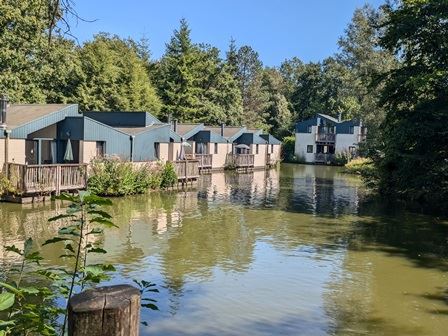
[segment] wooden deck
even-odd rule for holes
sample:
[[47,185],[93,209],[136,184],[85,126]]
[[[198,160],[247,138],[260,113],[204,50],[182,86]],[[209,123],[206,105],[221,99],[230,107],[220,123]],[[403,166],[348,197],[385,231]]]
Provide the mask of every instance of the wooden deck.
[[195,157],[198,160],[199,164],[199,168],[201,171],[204,170],[208,170],[212,169],[212,159],[213,155],[211,154],[196,154]]
[[58,194],[62,191],[76,190],[85,189],[87,185],[87,164],[62,164],[40,165],[29,165],[9,163],[7,169],[7,176],[18,194],[24,195],[37,194],[45,194],[54,193]]
[[176,173],[178,177],[178,181],[187,181],[185,182],[196,180],[199,178],[199,161],[197,160],[177,160],[179,161],[174,161],[173,163]]
[[226,162],[226,166],[233,167],[238,170],[245,169],[243,170],[253,169],[254,165],[254,154],[227,154]]

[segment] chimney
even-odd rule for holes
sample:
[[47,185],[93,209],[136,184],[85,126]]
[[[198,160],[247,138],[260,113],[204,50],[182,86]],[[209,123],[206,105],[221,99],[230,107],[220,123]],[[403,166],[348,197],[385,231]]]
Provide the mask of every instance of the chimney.
[[176,132],[177,132],[177,126],[178,122],[177,119],[174,119],[173,122],[173,131]]
[[342,114],[343,113],[339,112],[338,117],[338,122],[341,122],[342,120]]
[[221,135],[223,138],[224,134],[225,123],[221,123]]
[[2,94],[0,97],[0,128],[5,129],[6,129],[7,113],[8,97],[6,94]]

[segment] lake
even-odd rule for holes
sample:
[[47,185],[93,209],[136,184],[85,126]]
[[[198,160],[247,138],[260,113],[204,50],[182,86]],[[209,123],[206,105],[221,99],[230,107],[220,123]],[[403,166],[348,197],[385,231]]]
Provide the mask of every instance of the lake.
[[[411,213],[371,200],[358,177],[343,174],[335,167],[284,164],[276,170],[239,174],[218,173],[202,176],[197,186],[186,191],[160,193],[113,199],[112,215],[119,228],[106,231],[100,242],[109,253],[89,260],[116,264],[117,274],[107,283],[132,283],[132,279],[153,281],[160,291],[151,296],[158,301],[159,311],[142,310],[142,319],[149,323],[140,330],[142,335],[437,335],[446,335],[448,331],[448,222],[438,218]],[[0,207],[0,238],[3,244],[23,244],[25,237],[32,237],[39,245],[57,232],[57,224],[46,222],[47,218],[60,211],[57,204],[29,206],[2,203]],[[60,252],[56,246],[39,247],[49,264],[60,264]],[[13,261],[1,251],[0,257],[4,263]]]

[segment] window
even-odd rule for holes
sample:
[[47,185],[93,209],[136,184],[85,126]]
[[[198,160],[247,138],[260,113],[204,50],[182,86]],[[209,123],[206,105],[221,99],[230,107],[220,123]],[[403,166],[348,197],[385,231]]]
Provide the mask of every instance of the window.
[[154,143],[154,156],[158,161],[160,158],[160,143]]
[[96,144],[96,157],[103,157],[105,154],[105,142],[103,141],[97,141]]
[[307,145],[307,153],[313,153],[313,145]]
[[354,134],[354,126],[350,126],[349,129],[349,134]]
[[218,143],[214,143],[214,154],[218,154]]
[[312,125],[308,125],[310,126],[307,126],[307,131],[308,133],[312,133]]
[[259,154],[259,146],[260,145],[256,144],[256,154]]
[[274,146],[275,145],[271,144],[271,153],[274,153]]

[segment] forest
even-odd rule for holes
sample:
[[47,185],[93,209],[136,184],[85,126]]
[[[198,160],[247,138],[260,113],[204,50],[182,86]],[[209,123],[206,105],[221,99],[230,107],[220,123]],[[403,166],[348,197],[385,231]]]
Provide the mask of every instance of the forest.
[[293,134],[295,123],[319,112],[337,116],[341,113],[343,119],[361,118],[370,131],[362,153],[373,160],[376,168],[367,181],[383,194],[431,204],[442,204],[448,200],[448,143],[447,139],[448,65],[448,0],[404,0],[387,2],[378,9],[367,5],[354,11],[351,21],[338,41],[338,52],[319,62],[305,63],[297,57],[287,59],[276,67],[264,66],[257,51],[230,38],[227,50],[221,50],[205,42],[192,40],[188,22],[183,18],[167,44],[161,59],[152,59],[148,40],[119,37],[106,32],[98,34],[89,41],[80,44],[69,32],[67,16],[74,13],[70,2],[49,0],[4,0],[0,4],[0,92],[7,93],[12,103],[79,103],[81,111],[146,110],[164,120],[170,115],[182,122],[222,123],[262,128],[280,138]]

